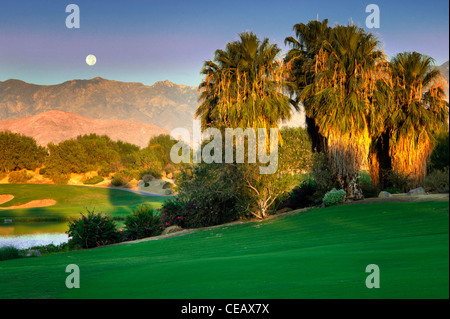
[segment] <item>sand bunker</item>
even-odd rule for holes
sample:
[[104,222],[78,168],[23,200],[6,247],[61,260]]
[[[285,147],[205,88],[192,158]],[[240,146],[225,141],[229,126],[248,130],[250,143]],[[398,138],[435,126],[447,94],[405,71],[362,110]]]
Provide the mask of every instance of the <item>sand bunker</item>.
[[33,200],[29,202],[24,204],[6,207],[0,207],[0,209],[14,209],[31,208],[42,207],[51,206],[56,204],[56,201],[52,199],[44,199],[40,200]]
[[0,205],[5,203],[13,199],[15,197],[12,195],[0,195]]

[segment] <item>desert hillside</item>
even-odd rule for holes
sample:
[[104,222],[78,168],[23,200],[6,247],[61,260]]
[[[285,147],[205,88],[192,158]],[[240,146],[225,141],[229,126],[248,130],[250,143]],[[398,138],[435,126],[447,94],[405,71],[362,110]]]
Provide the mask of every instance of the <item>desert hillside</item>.
[[18,133],[35,138],[38,144],[44,146],[51,142],[57,143],[64,140],[75,138],[80,135],[95,133],[99,135],[108,135],[111,139],[115,141],[119,140],[137,145],[141,147],[146,147],[151,137],[161,134],[171,134],[167,129],[155,125],[143,123],[138,123],[122,120],[104,120],[88,118],[82,116],[71,112],[55,111],[48,111],[32,116],[16,119],[0,120],[0,131],[8,130],[12,132]]

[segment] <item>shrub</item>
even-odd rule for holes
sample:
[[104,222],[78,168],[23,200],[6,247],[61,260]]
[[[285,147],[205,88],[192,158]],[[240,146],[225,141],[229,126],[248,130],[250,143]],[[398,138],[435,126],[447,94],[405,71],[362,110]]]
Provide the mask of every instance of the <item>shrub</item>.
[[365,172],[361,172],[358,180],[358,184],[361,189],[363,193],[364,197],[368,198],[371,197],[377,197],[379,193],[379,190],[377,186],[372,184],[370,177],[370,175]]
[[245,212],[245,189],[243,189],[242,177],[236,166],[228,164],[201,163],[188,170],[184,170],[181,175],[179,181],[179,190],[178,197],[186,203],[183,211],[186,227],[191,228],[210,226],[229,222],[242,216]]
[[100,176],[95,176],[83,182],[83,184],[90,185],[94,185],[99,183],[105,180],[104,179],[104,178]]
[[2,261],[10,259],[20,258],[19,250],[17,248],[10,246],[6,246],[8,247],[1,247],[0,250],[0,261]]
[[388,170],[390,171],[386,171],[385,176],[386,182],[386,186],[391,187],[397,188],[402,190],[402,192],[406,192],[410,190],[410,189],[414,187],[414,182],[410,176],[397,172],[393,170]]
[[68,243],[62,243],[58,245],[54,245],[52,242],[52,244],[36,246],[31,247],[26,249],[25,251],[31,250],[35,250],[39,251],[42,255],[48,255],[53,253],[64,252],[68,251],[68,247],[69,247]]
[[174,199],[170,199],[164,202],[160,210],[159,210],[161,217],[161,222],[160,226],[163,228],[166,228],[170,226],[177,225],[185,229],[184,208],[186,204],[178,198]]
[[449,193],[449,169],[448,167],[441,170],[434,170],[429,174],[426,177],[424,181],[424,187],[427,192]]
[[154,180],[155,178],[155,177],[149,174],[144,174],[141,178],[145,183],[149,183],[149,182]]
[[124,233],[127,240],[131,240],[153,236],[159,235],[162,231],[161,222],[159,215],[154,209],[147,204],[142,204],[135,209],[132,214],[127,216],[124,223],[125,227]]
[[67,233],[71,238],[69,241],[69,246],[73,247],[90,248],[120,242],[123,237],[121,232],[116,229],[116,225],[112,218],[106,215],[104,216],[100,213],[95,213],[95,209],[91,210],[87,209],[87,216],[81,214],[81,218],[69,222],[69,229]]
[[157,179],[161,178],[162,176],[160,169],[156,168],[149,168],[138,171],[138,174],[137,179],[141,179],[145,181],[149,182],[156,178]]
[[51,172],[47,172],[47,176],[51,178],[54,183],[60,185],[66,185],[70,179],[70,175],[71,174],[52,171]]
[[109,177],[110,173],[112,172],[110,168],[107,168],[105,167],[98,170],[98,175],[105,178]]
[[346,195],[346,194],[345,190],[342,189],[338,190],[334,188],[332,190],[326,193],[323,199],[323,203],[327,206],[330,206],[335,205],[342,202],[344,199]]
[[111,184],[117,187],[122,186],[127,187],[130,181],[133,179],[131,175],[126,171],[121,171],[117,173],[116,172],[113,176],[112,175]]
[[434,170],[442,170],[449,167],[449,131],[440,134],[437,139],[437,143],[430,156],[429,169],[430,173]]
[[315,196],[317,188],[317,183],[313,180],[307,180],[302,182],[299,186],[295,187],[288,195],[288,197],[284,206],[294,209],[307,207],[312,205],[315,201]]
[[31,177],[27,172],[26,170],[21,170],[23,171],[16,171],[10,172],[8,179],[8,182],[11,183],[27,183],[28,180],[32,178]]
[[389,187],[385,189],[385,191],[390,193],[391,194],[399,194],[404,192],[400,189],[396,187]]
[[317,197],[322,198],[328,190],[334,188],[339,187],[338,182],[334,179],[325,154],[319,153],[313,153],[313,163],[311,171],[311,174],[316,183],[317,187]]
[[172,183],[168,182],[166,182],[163,186],[162,188],[165,189],[173,189],[173,187],[174,187]]

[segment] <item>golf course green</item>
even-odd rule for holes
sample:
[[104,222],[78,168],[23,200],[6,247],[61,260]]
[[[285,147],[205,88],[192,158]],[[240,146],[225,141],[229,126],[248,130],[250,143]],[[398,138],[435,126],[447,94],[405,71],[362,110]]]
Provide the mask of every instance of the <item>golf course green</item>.
[[[146,241],[56,254],[40,257],[14,259],[0,262],[0,298],[194,298],[280,298],[284,299],[313,298],[449,298],[449,212],[448,201],[346,205],[315,209],[256,222],[241,222],[204,229],[179,236]],[[79,266],[80,288],[67,289],[66,284],[66,268],[70,263]],[[379,268],[380,287],[369,289],[366,285],[366,266],[375,263]]]
[[[119,189],[96,187],[65,185],[23,184],[0,184],[0,195],[14,195],[13,199],[0,205],[0,221],[4,219],[11,219],[16,222],[23,221],[36,221],[40,222],[45,221],[65,221],[71,218],[78,218],[81,213],[85,213],[87,208],[110,215],[113,217],[123,217],[131,213],[134,208],[139,205],[144,203],[148,203],[155,208],[159,208],[168,197],[148,196]],[[13,209],[7,209],[7,207],[25,204],[31,201],[40,200],[51,199],[56,202],[53,206]]]

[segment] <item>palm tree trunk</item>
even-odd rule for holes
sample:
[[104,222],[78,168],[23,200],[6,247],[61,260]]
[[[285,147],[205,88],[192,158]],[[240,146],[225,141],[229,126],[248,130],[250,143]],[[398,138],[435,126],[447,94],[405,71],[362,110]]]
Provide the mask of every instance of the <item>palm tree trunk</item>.
[[307,129],[308,134],[310,138],[312,146],[312,150],[319,153],[325,153],[326,149],[326,138],[319,132],[319,128],[316,124],[316,123],[315,119],[311,117],[305,116],[305,121]]

